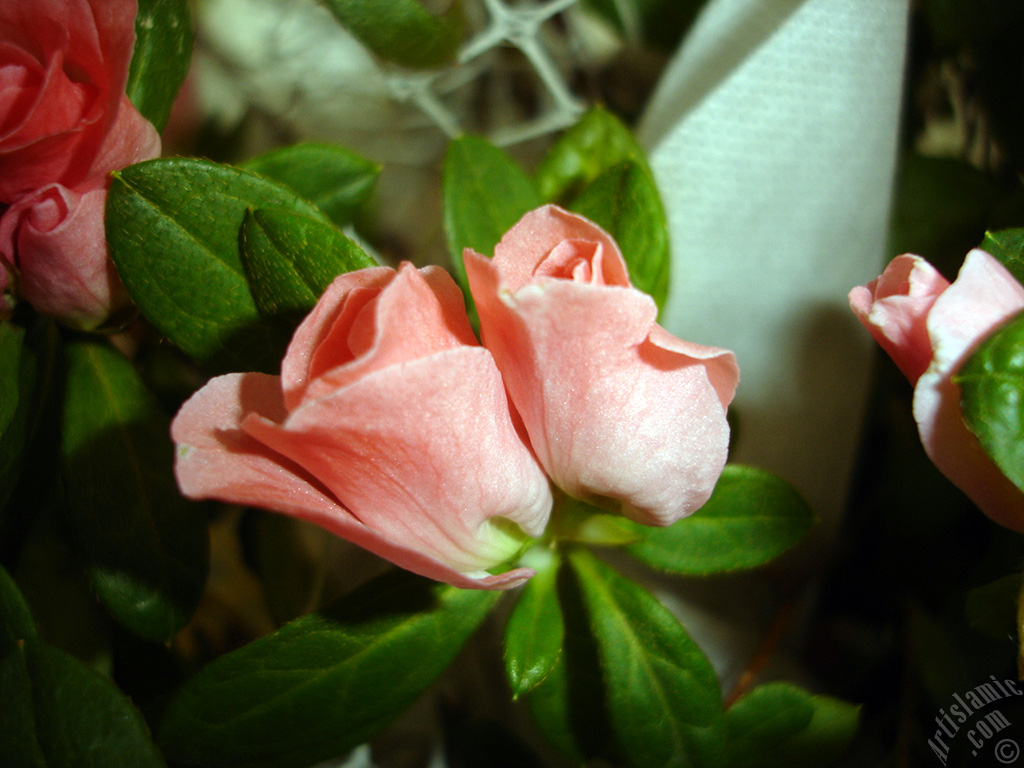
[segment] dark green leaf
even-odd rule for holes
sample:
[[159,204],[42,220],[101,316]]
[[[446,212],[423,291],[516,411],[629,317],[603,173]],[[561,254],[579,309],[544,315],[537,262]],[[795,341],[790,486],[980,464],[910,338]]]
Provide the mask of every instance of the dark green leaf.
[[622,577],[584,549],[572,551],[569,561],[577,575],[602,663],[607,705],[613,729],[630,764],[636,768],[724,765],[724,725],[718,678],[706,657],[675,618],[658,600],[637,584]]
[[954,380],[962,389],[961,402],[965,421],[999,469],[1019,488],[1024,490],[1024,313],[1010,321],[988,338],[975,350]]
[[374,53],[387,60],[412,68],[428,68],[442,66],[453,61],[464,34],[464,20],[460,1],[454,2],[448,11],[439,16],[432,15],[416,0],[323,0],[337,19]]
[[18,648],[20,641],[36,637],[36,629],[29,609],[20,591],[14,581],[4,568],[0,565],[0,659]]
[[307,766],[342,754],[376,734],[407,707],[443,671],[499,597],[493,592],[457,589],[396,571],[374,580],[328,608],[293,621],[276,632],[216,660],[190,679],[171,702],[160,727],[160,741],[169,759],[182,766],[233,766],[237,768]]
[[757,687],[736,702],[725,714],[728,731],[729,768],[818,768],[829,765],[839,757],[851,743],[858,724],[859,708],[839,700],[823,696],[813,696],[789,683],[771,683]]
[[1011,273],[1019,282],[1024,283],[1024,228],[987,231],[980,247],[998,259]]
[[204,587],[208,558],[208,537],[202,507],[181,497],[172,475],[173,449],[169,436],[169,421],[124,356],[100,341],[77,341],[67,346],[68,372],[62,439],[70,523],[80,553],[96,593],[119,622],[142,637],[166,641],[189,620]]
[[239,233],[247,208],[282,208],[326,221],[318,209],[286,187],[246,171],[197,159],[167,158],[135,165],[114,174],[107,203],[107,238],[117,269],[138,307],[162,333],[195,359],[218,370],[253,370],[276,372],[286,340],[260,320],[245,276],[239,252]]
[[541,197],[545,201],[568,205],[590,183],[605,171],[628,160],[634,161],[646,171],[650,172],[643,150],[628,127],[603,107],[595,107],[586,114],[548,150],[536,172],[535,181]]
[[669,283],[669,239],[667,219],[652,175],[636,162],[627,161],[605,171],[586,187],[572,205],[572,209],[604,228],[618,243],[628,266],[630,278],[634,286],[652,296],[660,309],[667,298]]
[[349,223],[362,203],[367,199],[372,191],[380,171],[380,166],[344,148],[334,145],[311,143],[302,143],[274,150],[247,161],[242,167],[290,187],[299,195],[313,203],[339,226]]
[[129,72],[127,94],[139,112],[155,126],[158,131],[163,131],[176,96],[189,68],[192,46],[191,14],[187,0],[139,0],[135,25],[136,39]]
[[524,587],[506,625],[504,641],[504,655],[506,671],[515,698],[535,688],[551,671],[561,655],[565,631],[556,585],[559,563],[558,557],[553,554],[542,564],[531,562],[538,572]]
[[636,526],[643,538],[627,547],[629,552],[648,565],[672,573],[688,575],[704,575],[752,568],[767,563],[798,542],[816,521],[813,512],[792,486],[778,477],[760,469],[738,465],[727,465],[711,497],[702,508],[692,515],[664,528]]
[[374,260],[333,225],[291,211],[276,209],[257,209],[247,212],[242,228],[242,263],[257,309],[265,318],[283,321],[291,330],[311,310],[325,289],[337,275],[375,265]]
[[528,177],[509,156],[485,140],[474,136],[462,136],[450,144],[445,161],[443,187],[445,228],[453,270],[462,286],[467,287],[462,256],[464,248],[470,248],[486,256],[493,256],[494,247],[508,230],[526,213],[540,206],[542,202]]
[[23,365],[25,328],[9,322],[0,322],[0,510],[5,506],[17,480],[28,438],[27,428],[34,386],[33,365]]
[[0,711],[0,765],[33,768],[163,768],[163,759],[150,738],[145,722],[126,696],[108,680],[65,653],[30,638],[0,662],[0,689],[4,692],[3,707]]

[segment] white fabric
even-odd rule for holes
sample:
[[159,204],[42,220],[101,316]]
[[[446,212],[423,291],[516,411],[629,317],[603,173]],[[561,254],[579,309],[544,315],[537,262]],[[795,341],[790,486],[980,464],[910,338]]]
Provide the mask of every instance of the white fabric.
[[639,129],[668,210],[673,258],[672,285],[662,324],[685,339],[732,348],[740,359],[741,381],[734,408],[738,423],[731,460],[762,466],[792,481],[822,516],[818,544],[833,534],[846,496],[865,399],[872,345],[847,308],[847,290],[877,275],[883,263],[893,173],[906,35],[907,0],[711,0],[664,76]]

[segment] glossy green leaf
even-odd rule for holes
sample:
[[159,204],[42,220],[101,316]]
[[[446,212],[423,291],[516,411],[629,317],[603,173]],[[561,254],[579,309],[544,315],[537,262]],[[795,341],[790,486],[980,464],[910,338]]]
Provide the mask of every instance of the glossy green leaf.
[[197,159],[166,158],[135,165],[114,174],[108,198],[106,224],[111,255],[130,294],[143,313],[169,339],[195,359],[217,370],[260,370],[273,373],[279,368],[281,351],[287,339],[261,321],[246,280],[239,252],[239,233],[247,208],[282,208],[326,221],[318,209],[288,188],[250,172]]
[[68,654],[29,638],[0,662],[0,689],[3,693],[3,705],[0,709],[0,765],[29,768],[162,768],[165,762],[152,741],[144,720],[127,697],[109,681]]
[[1024,490],[1024,313],[1007,323],[982,343],[973,353],[953,380],[961,387],[961,403],[965,421],[999,469],[1019,488]]
[[17,649],[21,641],[36,638],[36,629],[29,609],[20,591],[12,578],[4,568],[0,565],[0,658]]
[[980,247],[998,259],[1014,276],[1019,282],[1024,283],[1024,228],[987,231]]
[[613,729],[629,764],[637,768],[650,768],[723,765],[724,727],[720,690],[716,674],[704,654],[670,612],[656,598],[639,585],[619,575],[586,550],[573,550],[569,559],[578,579],[602,663],[608,711]]
[[858,725],[859,707],[827,696],[814,696],[789,683],[770,683],[755,688],[740,699],[726,712],[725,718],[728,731],[729,768],[816,768],[829,765],[839,758],[851,743]]
[[441,66],[453,62],[464,33],[464,20],[460,1],[456,0],[443,15],[435,16],[416,0],[323,0],[334,16],[373,52],[384,59],[412,68],[429,68]]
[[307,766],[340,755],[375,735],[400,713],[443,671],[500,596],[493,592],[458,589],[419,578],[405,572],[394,571],[370,582],[328,608],[293,621],[274,633],[214,661],[187,682],[170,703],[160,727],[159,739],[169,760],[179,766],[233,766],[237,768]]
[[62,445],[69,520],[79,552],[96,593],[117,620],[137,635],[156,640],[167,640],[189,620],[204,588],[208,559],[208,535],[202,506],[184,499],[178,491],[172,474],[173,456],[168,419],[125,357],[103,342],[82,340],[69,344]]
[[568,205],[581,193],[583,189],[605,171],[628,160],[632,160],[650,174],[643,150],[628,127],[610,112],[601,107],[595,107],[585,114],[578,123],[564,133],[545,155],[535,174],[535,183],[544,201]]
[[605,703],[605,686],[602,677],[602,665],[590,626],[578,580],[570,567],[564,565],[558,569],[556,589],[564,627],[564,634],[561,652],[548,672],[534,687],[522,695],[538,728],[551,743],[578,764],[584,764],[588,759],[603,760],[615,765],[621,764],[620,750],[613,736]]
[[136,37],[126,90],[133,104],[159,131],[163,130],[178,92],[189,70],[192,48],[191,12],[187,0],[139,0],[135,26]]
[[538,571],[525,585],[507,622],[504,639],[504,657],[506,670],[514,698],[535,688],[551,671],[561,655],[565,629],[557,592],[557,577],[560,560],[556,555],[545,550],[543,562],[532,560],[528,563]]
[[493,256],[494,248],[506,232],[526,213],[540,206],[542,202],[529,178],[509,156],[485,140],[475,136],[463,136],[451,142],[446,156],[443,181],[444,221],[453,270],[463,288],[467,287],[462,255],[464,248],[471,248],[487,257]]
[[603,227],[616,241],[626,261],[631,281],[634,286],[652,296],[659,308],[663,307],[668,294],[669,280],[669,236],[666,216],[652,175],[635,161],[626,161],[605,171],[586,187],[572,205],[571,209]]
[[375,261],[333,225],[304,215],[281,209],[257,209],[246,212],[242,228],[242,264],[258,311],[266,318],[283,321],[291,330],[311,310],[331,281],[340,274],[376,265]]
[[343,225],[350,222],[358,209],[370,196],[380,171],[380,166],[341,146],[313,143],[300,143],[267,152],[244,163],[243,168],[286,185],[308,201],[312,202],[336,224]]
[[702,575],[754,568],[770,561],[797,543],[815,522],[814,514],[796,490],[780,478],[758,468],[727,464],[708,502],[694,514],[664,528],[636,526],[643,538],[626,547],[632,555],[652,567],[672,573],[687,575]]

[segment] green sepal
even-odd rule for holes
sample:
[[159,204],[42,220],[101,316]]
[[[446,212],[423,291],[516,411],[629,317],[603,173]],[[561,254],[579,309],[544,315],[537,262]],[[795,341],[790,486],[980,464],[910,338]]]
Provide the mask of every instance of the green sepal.
[[852,742],[859,720],[859,707],[827,696],[814,696],[792,684],[778,682],[765,684],[751,690],[726,711],[725,720],[728,731],[729,768],[817,768],[829,765],[839,758]]
[[964,420],[998,468],[1020,489],[1024,491],[1024,314],[1020,314],[1006,323],[979,345],[952,380],[961,388],[961,403]]
[[683,575],[704,575],[750,569],[767,563],[800,541],[816,521],[812,510],[795,489],[779,477],[758,468],[732,464],[726,466],[710,498],[700,510],[666,527],[635,526],[641,536],[640,540],[626,546],[627,551],[647,565],[666,572]]
[[279,322],[291,329],[311,310],[332,280],[340,274],[376,265],[375,261],[356,244],[333,225],[292,211],[277,209],[247,210],[242,226],[241,247],[242,265],[258,312],[266,319]]
[[136,109],[160,131],[165,127],[178,92],[188,72],[192,54],[192,35],[191,12],[187,0],[139,0],[135,26],[136,36],[126,89],[127,94]]
[[294,193],[291,189],[251,172],[198,159],[168,158],[140,163],[113,174],[107,203],[106,232],[111,254],[124,284],[141,311],[167,338],[199,362],[216,371],[249,370],[277,372],[283,343],[279,332],[260,318],[246,279],[239,251],[240,229],[248,208],[282,208],[326,222],[326,218],[317,208]]
[[454,1],[446,12],[437,16],[430,13],[416,0],[324,0],[325,5],[331,10],[339,22],[374,53],[384,59],[411,68],[430,68],[439,67],[453,62],[465,32],[465,23],[460,0]]
[[540,206],[542,201],[528,176],[508,155],[482,138],[468,135],[451,141],[445,160],[443,182],[444,222],[453,271],[464,290],[468,290],[462,254],[466,247],[486,256],[493,256],[494,248],[508,230],[526,213]]
[[360,207],[370,197],[382,167],[341,146],[309,142],[297,144],[273,150],[246,161],[241,167],[285,185],[307,200],[313,203],[339,227],[350,223]]
[[725,729],[719,683],[710,662],[667,608],[641,586],[620,575],[582,548],[569,553],[569,561],[577,576],[603,669],[607,709],[613,730],[628,763],[636,768],[668,768],[672,766],[724,766]]
[[670,266],[668,225],[664,209],[652,175],[639,163],[629,160],[604,171],[588,185],[571,205],[571,209],[602,227],[615,239],[626,262],[632,284],[640,290],[652,296],[659,309],[663,307],[668,295]]
[[514,699],[536,687],[546,678],[560,658],[564,641],[565,629],[557,591],[557,577],[560,561],[556,551],[537,547],[523,563],[534,567],[537,572],[524,586],[506,624],[504,639],[504,658],[506,671]]
[[210,550],[203,507],[180,496],[172,472],[174,450],[169,435],[169,420],[127,359],[102,340],[82,339],[66,345],[67,375],[61,447],[69,525],[78,551],[97,596],[122,625],[142,637],[165,642],[191,618],[205,585]]
[[458,589],[395,570],[377,578],[327,608],[292,621],[279,630],[215,660],[188,681],[171,700],[159,727],[159,740],[169,760],[178,766],[213,766],[297,768],[336,758],[372,737],[406,709],[447,666],[499,597],[495,592]]

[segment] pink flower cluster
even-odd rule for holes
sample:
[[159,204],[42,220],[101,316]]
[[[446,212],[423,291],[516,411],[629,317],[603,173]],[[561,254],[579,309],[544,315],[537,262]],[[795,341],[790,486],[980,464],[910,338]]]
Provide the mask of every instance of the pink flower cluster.
[[338,276],[292,338],[278,377],[251,373],[216,377],[184,404],[172,424],[178,482],[185,495],[264,507],[309,520],[414,572],[462,587],[501,589],[519,585],[534,573],[523,567],[491,574],[544,532],[554,502],[549,480],[568,494],[649,525],[667,525],[699,508],[710,494],[726,461],[729,431],[725,416],[739,377],[731,352],[680,341],[657,325],[654,300],[631,286],[622,255],[613,240],[595,224],[552,205],[528,213],[501,241],[492,260],[467,249],[464,260],[481,323],[483,347],[473,335],[459,289],[444,270],[434,267],[372,268]]
[[977,248],[968,254],[955,282],[951,284],[933,266],[919,256],[907,254],[895,258],[878,278],[849,292],[849,301],[853,312],[914,386],[913,411],[925,451],[938,468],[995,522],[1024,534],[1024,496],[991,460],[963,420],[960,389],[953,378],[979,344],[1001,324],[1024,309],[1024,287],[990,254]]
[[135,0],[16,0],[0,3],[0,265],[0,290],[23,298],[41,312],[83,329],[97,327],[125,300],[124,290],[107,255],[103,218],[110,171],[159,155],[160,137],[127,99],[125,89],[134,40]]

